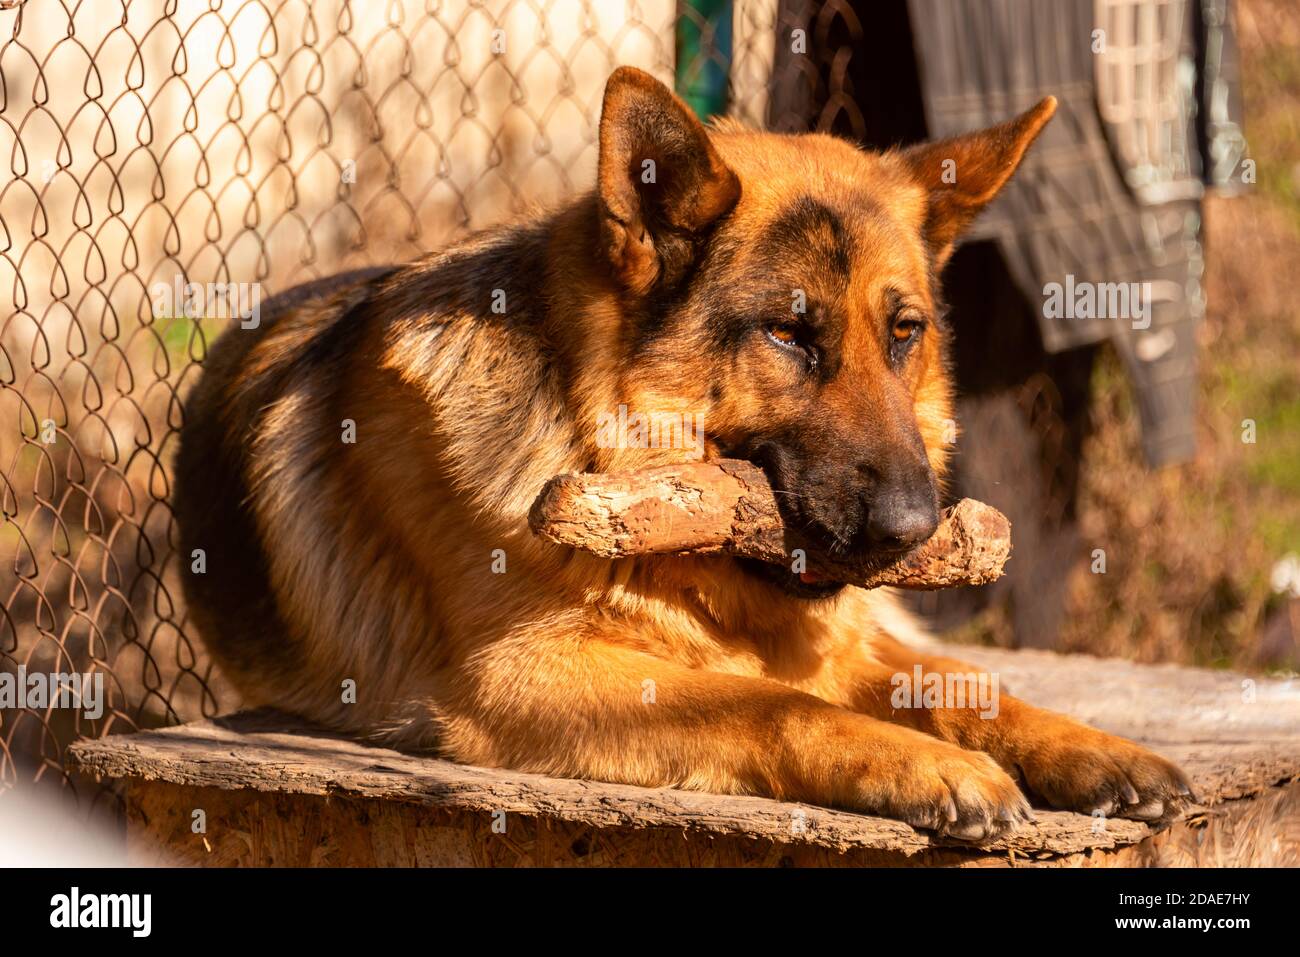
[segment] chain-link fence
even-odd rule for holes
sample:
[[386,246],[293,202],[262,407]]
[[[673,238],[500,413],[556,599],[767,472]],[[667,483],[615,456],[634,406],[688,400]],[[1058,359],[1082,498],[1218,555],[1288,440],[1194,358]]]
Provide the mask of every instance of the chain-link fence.
[[[1,546],[0,670],[18,678],[19,697],[0,710],[0,792],[21,780],[67,783],[61,752],[71,740],[211,715],[235,704],[189,629],[180,596],[175,524],[169,507],[170,467],[183,417],[182,401],[224,320],[184,314],[186,284],[254,283],[264,295],[349,267],[410,259],[461,233],[565,196],[594,179],[596,130],[604,81],[616,66],[632,63],[672,82],[677,11],[672,0],[503,0],[499,2],[207,2],[97,4],[28,0],[0,15],[0,150],[9,166],[0,195],[0,414]],[[735,3],[729,39],[732,112],[754,123],[766,120],[777,3]],[[66,708],[25,686],[37,674],[88,675],[104,684],[99,706],[88,682],[84,707]]]

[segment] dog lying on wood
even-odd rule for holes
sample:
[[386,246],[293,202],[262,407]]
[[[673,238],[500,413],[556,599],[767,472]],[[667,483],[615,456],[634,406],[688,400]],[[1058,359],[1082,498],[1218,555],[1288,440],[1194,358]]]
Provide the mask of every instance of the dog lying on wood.
[[[763,795],[884,814],[967,841],[994,837],[1029,817],[1026,792],[1053,807],[1153,819],[1171,812],[1188,788],[1175,766],[1137,745],[1001,694],[994,716],[959,702],[896,696],[899,674],[973,675],[979,670],[905,646],[918,630],[886,589],[859,589],[815,572],[844,560],[886,567],[934,535],[952,411],[938,278],[958,235],[1007,180],[1054,110],[1051,99],[992,130],[878,155],[826,135],[771,135],[724,122],[706,129],[662,83],[628,67],[611,75],[603,100],[596,188],[553,212],[481,233],[409,265],[336,277],[268,303],[257,330],[232,329],[215,344],[186,409],[174,494],[191,619],[248,704],[273,706],[343,731],[463,762],[605,781]],[[784,525],[806,539],[809,570],[726,553],[599,558],[531,535],[528,511],[547,480],[561,473],[636,470],[705,459],[754,462],[769,482]],[[630,411],[679,441],[609,440],[608,417]]]

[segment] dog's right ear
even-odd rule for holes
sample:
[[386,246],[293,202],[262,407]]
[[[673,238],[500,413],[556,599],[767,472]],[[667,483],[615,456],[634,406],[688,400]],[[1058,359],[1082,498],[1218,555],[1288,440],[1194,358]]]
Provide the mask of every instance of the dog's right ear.
[[696,257],[701,232],[733,207],[740,195],[740,183],[734,172],[722,161],[705,130],[688,106],[657,80],[636,68],[620,67],[610,77],[606,87],[599,130],[598,197],[602,246],[613,271],[629,294],[642,297],[657,285],[674,283],[683,276]]

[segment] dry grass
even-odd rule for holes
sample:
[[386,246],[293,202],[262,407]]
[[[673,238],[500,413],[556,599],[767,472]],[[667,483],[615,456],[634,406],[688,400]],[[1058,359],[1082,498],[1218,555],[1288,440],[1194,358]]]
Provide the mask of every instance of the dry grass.
[[[1236,200],[1216,199],[1206,205],[1209,314],[1202,331],[1202,391],[1197,458],[1186,466],[1153,473],[1142,467],[1130,392],[1116,361],[1104,361],[1095,380],[1096,432],[1086,451],[1080,519],[1085,540],[1107,550],[1107,574],[1093,574],[1085,561],[1076,571],[1064,644],[1069,649],[1139,658],[1243,666],[1271,664],[1295,667],[1294,649],[1266,647],[1259,640],[1275,615],[1289,614],[1285,599],[1270,586],[1272,567],[1288,553],[1300,551],[1300,310],[1283,291],[1298,260],[1300,228],[1265,195],[1253,194]],[[1255,420],[1256,442],[1243,442],[1243,419]]]

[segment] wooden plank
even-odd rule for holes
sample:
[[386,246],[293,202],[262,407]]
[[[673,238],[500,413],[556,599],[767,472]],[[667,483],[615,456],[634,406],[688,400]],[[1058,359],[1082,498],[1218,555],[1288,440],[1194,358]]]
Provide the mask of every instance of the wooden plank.
[[[417,823],[430,813],[449,815],[459,828],[479,828],[502,816],[577,833],[642,834],[650,846],[663,835],[782,848],[782,854],[926,863],[1074,860],[1128,850],[1150,855],[1154,832],[1147,824],[1119,819],[1101,821],[1069,812],[1039,811],[1039,822],[974,850],[897,822],[848,812],[763,799],[560,779],[505,770],[470,767],[375,747],[305,727],[294,719],[270,712],[252,712],[214,721],[77,743],[69,750],[72,768],[103,777],[129,779],[138,804],[150,804],[156,817],[167,803],[150,794],[148,782],[155,782],[159,793],[226,793],[230,808],[245,807],[260,796],[281,795],[310,818],[309,806],[324,797],[351,807],[384,807]],[[1284,785],[1300,779],[1300,683],[1170,666],[1147,666],[1042,652],[934,647],[999,672],[1002,689],[1139,741],[1182,764],[1204,804],[1191,808],[1175,832],[1187,836],[1226,816],[1228,804],[1268,796],[1272,810],[1256,819],[1257,827],[1293,829],[1300,811],[1294,798],[1280,799]],[[442,847],[441,856],[464,857],[470,850],[435,829],[425,844]],[[415,835],[429,827],[413,823]]]
[[[213,866],[589,866],[818,866],[1101,867],[1191,866],[1300,866],[1300,784],[1271,789],[1254,799],[1229,801],[1206,816],[1194,816],[1135,843],[1086,850],[1074,854],[991,852],[965,846],[938,846],[907,852],[865,848],[839,850],[795,839],[781,841],[740,834],[720,834],[667,827],[594,826],[540,815],[495,815],[374,799],[196,787],[135,780],[128,786],[128,852],[132,863]],[[194,834],[191,814],[201,808],[206,816],[206,833]]]

